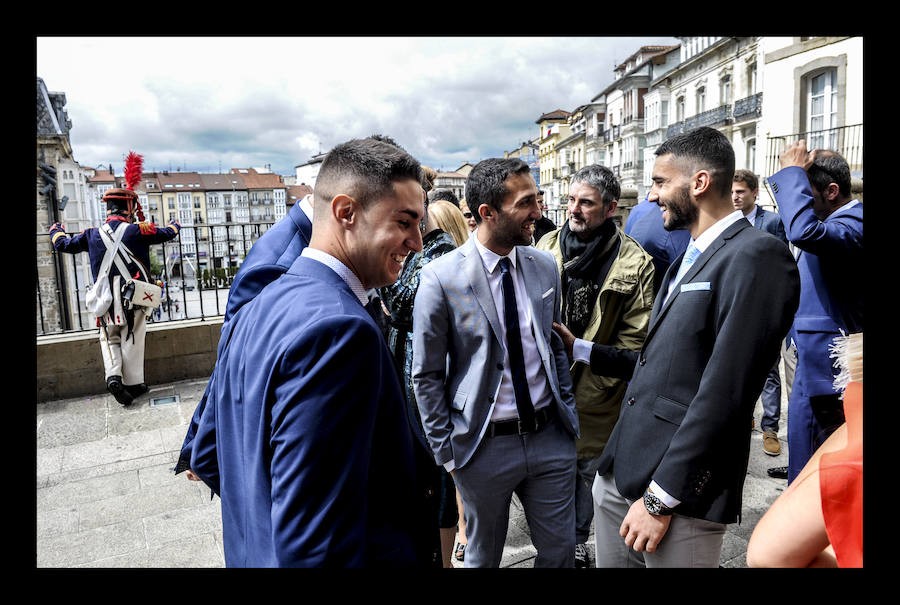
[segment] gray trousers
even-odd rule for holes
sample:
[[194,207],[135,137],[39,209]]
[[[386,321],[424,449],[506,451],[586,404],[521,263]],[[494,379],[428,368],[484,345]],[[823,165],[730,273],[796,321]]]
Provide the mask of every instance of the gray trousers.
[[572,479],[576,461],[574,438],[555,419],[537,433],[485,437],[471,459],[462,467],[454,470],[454,480],[463,502],[468,545],[465,554],[464,567],[499,567],[506,539],[512,494],[517,495],[523,507],[533,543],[537,551],[534,567],[574,567],[575,528],[574,483]]
[[626,499],[619,494],[611,473],[603,476],[597,474],[593,486],[596,557],[596,567],[628,568],[635,567],[660,568],[667,567],[718,568],[726,525],[674,514],[668,529],[655,553],[637,552],[627,546],[619,531],[623,520],[633,502]]

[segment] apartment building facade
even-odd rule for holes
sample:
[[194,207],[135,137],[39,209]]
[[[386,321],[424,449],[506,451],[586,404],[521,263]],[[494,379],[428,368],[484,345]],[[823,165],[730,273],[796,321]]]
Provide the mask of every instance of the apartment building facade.
[[[801,138],[806,139],[808,148],[832,149],[841,153],[847,160],[854,178],[863,179],[863,38],[845,36],[763,37],[760,43],[760,63],[764,80],[764,95],[760,129],[766,136],[766,144],[758,149],[760,171],[767,176],[779,170],[778,156],[789,143]],[[760,195],[768,198],[768,194],[761,190]]]
[[567,139],[571,133],[568,120],[570,112],[558,109],[551,112],[543,114],[536,122],[539,128],[539,163],[541,188],[544,192],[544,202],[549,208],[554,209],[565,205],[561,197],[560,167],[559,156],[557,147],[560,141]]

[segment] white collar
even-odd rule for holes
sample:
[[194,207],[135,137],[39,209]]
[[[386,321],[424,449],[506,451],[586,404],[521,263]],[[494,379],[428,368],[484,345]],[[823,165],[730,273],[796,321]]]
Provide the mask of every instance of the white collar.
[[471,237],[474,241],[476,247],[480,255],[484,265],[489,274],[493,274],[497,266],[502,258],[509,258],[513,268],[516,268],[516,261],[515,246],[507,256],[502,256],[492,251],[483,245],[477,236],[477,227]]
[[695,240],[692,237],[691,242],[701,253],[726,229],[732,224],[744,217],[742,210],[737,210],[724,217],[709,227]]
[[347,284],[364,307],[368,302],[368,298],[366,291],[358,277],[338,259],[323,251],[310,247],[306,247],[301,253],[302,256],[311,258],[324,264],[334,271]]
[[848,210],[861,203],[857,199],[853,199],[836,210],[825,219],[827,220],[836,215],[840,213]]

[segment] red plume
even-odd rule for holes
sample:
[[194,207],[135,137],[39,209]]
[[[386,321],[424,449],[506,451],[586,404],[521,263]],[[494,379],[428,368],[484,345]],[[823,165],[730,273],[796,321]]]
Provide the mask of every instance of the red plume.
[[131,151],[126,158],[125,169],[125,177],[127,189],[132,190],[136,187],[141,180],[142,176],[143,162],[143,156]]

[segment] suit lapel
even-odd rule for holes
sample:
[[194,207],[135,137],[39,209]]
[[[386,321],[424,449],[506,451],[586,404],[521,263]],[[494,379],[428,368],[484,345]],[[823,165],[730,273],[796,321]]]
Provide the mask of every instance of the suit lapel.
[[540,324],[542,320],[542,311],[543,307],[541,298],[542,294],[542,290],[540,286],[540,277],[536,267],[536,262],[533,255],[528,252],[527,248],[516,246],[517,264],[517,268],[519,269],[531,308],[532,324]]
[[472,289],[476,299],[493,331],[495,337],[501,345],[506,347],[500,338],[501,331],[499,319],[485,271],[484,263],[471,237],[459,250],[465,258],[463,265],[463,271]]
[[745,228],[755,228],[747,219],[738,219],[713,241],[707,248],[695,261],[679,282],[674,286],[671,295],[663,302],[665,298],[664,290],[670,279],[678,269],[683,258],[684,254],[671,264],[665,275],[660,292],[662,296],[658,296],[651,313],[650,323],[645,343],[655,331],[656,326],[661,322],[666,313],[680,293],[680,284],[690,283],[694,278],[720,249],[725,246],[732,237]]

